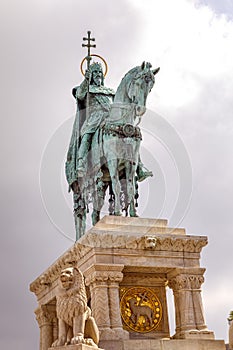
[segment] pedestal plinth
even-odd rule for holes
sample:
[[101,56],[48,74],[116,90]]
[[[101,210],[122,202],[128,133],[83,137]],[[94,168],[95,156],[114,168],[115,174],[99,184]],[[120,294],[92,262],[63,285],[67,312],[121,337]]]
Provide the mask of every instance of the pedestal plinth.
[[84,344],[76,344],[76,345],[60,346],[59,346],[55,348],[53,347],[49,348],[49,350],[55,350],[53,349],[60,350],[96,350],[100,349],[98,350],[104,350],[99,348],[98,348]]
[[[40,319],[41,339],[40,350],[47,350],[56,336],[57,319],[55,312],[55,299],[60,271],[67,266],[76,266],[83,272],[90,306],[100,332],[100,346],[106,350],[164,349],[225,350],[224,342],[214,340],[214,333],[207,328],[204,316],[201,293],[201,286],[204,281],[204,268],[200,267],[200,254],[202,249],[207,243],[207,237],[186,235],[185,229],[174,229],[167,227],[167,221],[163,220],[106,216],[82,237],[50,267],[30,285],[30,290],[36,294],[39,305],[39,310],[46,310],[46,317]],[[166,290],[169,286],[173,290],[174,298],[176,327],[175,334],[171,335],[169,329]],[[43,333],[49,332],[48,341],[43,340]],[[75,350],[68,346],[66,350]]]

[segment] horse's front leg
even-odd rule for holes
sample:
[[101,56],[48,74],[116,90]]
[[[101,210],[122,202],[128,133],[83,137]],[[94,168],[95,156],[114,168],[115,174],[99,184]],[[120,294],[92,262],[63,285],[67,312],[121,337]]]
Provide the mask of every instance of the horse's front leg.
[[121,213],[120,195],[121,187],[119,179],[118,168],[118,161],[117,159],[113,159],[108,161],[108,168],[111,180],[112,186],[112,190],[114,194],[115,198],[114,209],[114,215],[119,216],[123,215]]
[[84,235],[86,227],[86,207],[85,202],[78,184],[76,181],[72,186],[73,194],[74,211],[74,215],[76,234],[76,241],[83,235]]
[[135,177],[136,167],[135,163],[133,163],[129,161],[127,161],[125,165],[126,181],[127,185],[126,183],[128,202],[129,207],[130,205],[130,209],[129,211],[130,217],[138,217],[136,210],[135,203],[135,195],[136,191],[135,186]]

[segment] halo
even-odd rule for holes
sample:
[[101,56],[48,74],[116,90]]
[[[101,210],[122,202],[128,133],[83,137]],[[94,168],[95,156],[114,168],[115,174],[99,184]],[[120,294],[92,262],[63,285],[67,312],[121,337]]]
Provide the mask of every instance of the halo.
[[[91,54],[90,56],[97,57],[101,59],[104,64],[105,68],[104,77],[105,77],[108,71],[108,67],[107,63],[104,58],[99,55],[95,54]],[[82,61],[81,60],[80,68],[82,75],[85,76],[85,74],[83,70],[83,65],[85,61],[86,59],[87,61],[87,57],[84,57]]]

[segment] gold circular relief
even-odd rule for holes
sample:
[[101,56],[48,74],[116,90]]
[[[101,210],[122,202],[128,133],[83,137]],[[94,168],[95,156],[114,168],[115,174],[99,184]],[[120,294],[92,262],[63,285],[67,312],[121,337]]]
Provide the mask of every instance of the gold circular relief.
[[160,302],[157,296],[153,290],[148,288],[140,287],[134,287],[126,290],[122,296],[120,304],[121,311],[121,315],[124,322],[131,330],[142,333],[147,332],[151,332],[157,328],[161,320],[162,316],[162,307]]

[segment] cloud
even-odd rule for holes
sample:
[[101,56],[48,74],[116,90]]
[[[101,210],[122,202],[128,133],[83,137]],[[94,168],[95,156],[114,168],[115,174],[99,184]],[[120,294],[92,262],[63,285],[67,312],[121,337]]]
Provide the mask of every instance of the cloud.
[[167,0],[159,3],[149,0],[145,3],[140,1],[132,1],[132,5],[136,7],[144,20],[141,29],[141,35],[143,38],[142,46],[140,51],[143,55],[151,60],[155,65],[161,65],[161,71],[157,79],[157,91],[161,108],[179,107],[198,99],[203,89],[203,82],[210,81],[221,78],[222,82],[227,81],[232,81],[233,69],[232,54],[233,56],[233,49],[231,44],[233,36],[233,22],[229,20],[224,16],[216,15],[208,6],[195,5],[195,2],[180,0],[174,2]]

